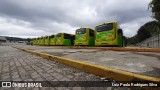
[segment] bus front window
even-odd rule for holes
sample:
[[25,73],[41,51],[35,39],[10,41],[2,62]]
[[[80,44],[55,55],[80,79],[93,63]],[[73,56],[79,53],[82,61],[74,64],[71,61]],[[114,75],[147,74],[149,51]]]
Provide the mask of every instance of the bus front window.
[[99,32],[108,31],[113,29],[113,23],[111,23],[102,25],[96,27],[96,31]]
[[51,35],[50,38],[54,38],[54,35]]
[[76,34],[85,34],[86,33],[86,29],[85,28],[81,28],[81,29],[76,30]]
[[61,37],[61,33],[59,33],[55,36],[57,37]]

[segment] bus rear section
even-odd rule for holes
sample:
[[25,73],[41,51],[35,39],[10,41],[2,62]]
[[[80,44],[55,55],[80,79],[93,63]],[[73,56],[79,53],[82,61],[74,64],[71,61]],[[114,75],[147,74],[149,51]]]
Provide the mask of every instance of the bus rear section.
[[51,46],[56,45],[56,35],[51,35],[50,38],[50,45],[53,45]]
[[41,38],[39,36],[37,39],[37,45],[40,45]]
[[75,36],[71,34],[63,33],[58,33],[56,36],[56,45],[61,46],[73,46],[74,44]]
[[119,47],[123,47],[124,45],[123,46],[124,42],[122,29],[118,29],[118,45]]
[[36,45],[36,38],[35,38],[33,39],[32,40],[32,45]]
[[108,22],[103,24],[102,24],[95,27],[95,45],[98,46],[117,46],[122,47],[122,43],[121,45],[122,42],[122,38],[121,37],[123,34],[121,29],[118,29],[118,23],[116,22]]
[[94,30],[93,30],[89,28],[81,28],[76,30],[75,40],[75,44],[73,45],[78,46],[94,46],[95,45],[94,34]]
[[34,39],[31,40],[31,45],[34,45]]
[[46,38],[42,37],[40,39],[40,44],[38,44],[42,46],[45,45],[45,39]]
[[36,45],[38,45],[38,38],[36,38],[35,46]]
[[43,45],[48,46],[50,45],[50,36],[47,36],[43,38],[45,39],[44,42],[45,40],[45,44]]

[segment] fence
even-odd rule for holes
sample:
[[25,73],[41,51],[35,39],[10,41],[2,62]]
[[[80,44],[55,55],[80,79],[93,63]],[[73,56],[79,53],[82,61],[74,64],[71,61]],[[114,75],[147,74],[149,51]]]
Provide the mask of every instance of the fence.
[[137,44],[138,46],[143,47],[156,48],[160,48],[160,34],[149,38],[145,40],[140,43]]

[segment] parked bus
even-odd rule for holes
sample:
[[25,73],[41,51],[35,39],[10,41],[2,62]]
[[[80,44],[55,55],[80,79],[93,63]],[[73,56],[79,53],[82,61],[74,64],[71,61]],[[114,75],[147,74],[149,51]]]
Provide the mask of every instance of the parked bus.
[[118,23],[116,22],[109,22],[99,25],[98,24],[95,28],[95,46],[114,46],[123,47],[123,35],[122,28],[121,30],[118,26]]
[[32,45],[36,45],[36,38],[33,38],[32,41]]
[[40,39],[42,38],[38,37],[36,40],[36,45],[40,45],[40,41],[42,41]]
[[51,35],[50,38],[50,45],[56,45],[56,35]]
[[44,45],[47,46],[51,45],[50,44],[50,36],[48,36],[44,37],[45,41],[44,39],[45,42]]
[[45,45],[45,39],[46,38],[42,37],[41,36],[39,45]]
[[92,29],[87,27],[85,28],[80,28],[75,31],[75,35],[64,33],[58,33],[58,34],[45,37],[41,37],[36,39],[36,43],[35,40],[32,40],[32,43],[38,45],[49,45],[66,46],[110,46],[123,47],[127,45],[127,39],[123,36],[123,32],[122,29],[120,29],[117,22],[107,22],[96,26],[94,31]]
[[70,46],[74,45],[75,35],[64,33],[58,33],[56,36],[56,45],[66,46]]
[[79,28],[81,29],[77,29],[75,35],[76,33],[75,37],[75,41],[74,45],[77,46],[94,46],[95,45],[94,34],[94,30],[93,30],[90,28]]

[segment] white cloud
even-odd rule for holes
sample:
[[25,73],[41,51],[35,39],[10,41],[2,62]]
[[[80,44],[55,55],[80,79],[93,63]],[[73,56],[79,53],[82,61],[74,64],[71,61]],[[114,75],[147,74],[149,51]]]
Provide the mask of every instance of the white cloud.
[[89,27],[93,28],[98,24],[100,24],[106,22],[114,21],[118,21],[120,25],[124,31],[124,34],[129,37],[135,35],[139,27],[145,23],[151,20],[151,13],[148,9],[148,5],[151,0],[97,0],[44,0],[38,0],[40,1],[32,0],[1,0],[0,3],[0,35],[12,36],[29,37],[34,37],[48,35],[55,34],[59,32],[63,32],[70,33],[74,34],[75,30],[80,27]]
[[44,35],[50,34],[42,30],[36,30],[32,28],[27,27],[29,26],[29,23],[27,22],[22,21],[18,20],[18,21],[14,19],[10,19],[6,18],[8,19],[2,18],[0,18],[0,32],[2,36],[15,36],[20,37],[18,36],[23,37],[33,37],[40,36],[46,34]]
[[52,28],[56,29],[55,33],[53,32],[51,32],[55,34],[56,34],[61,32],[74,34],[76,29],[79,27],[73,27],[68,24],[64,23],[61,23],[53,22],[51,23],[50,24],[50,28]]
[[140,27],[141,26],[145,24],[147,22],[152,20],[152,18],[150,17],[146,17],[148,18],[145,17],[143,18],[139,18],[133,21],[122,24],[120,26],[123,30],[125,36],[130,37],[135,36],[133,35],[137,34],[137,32]]

